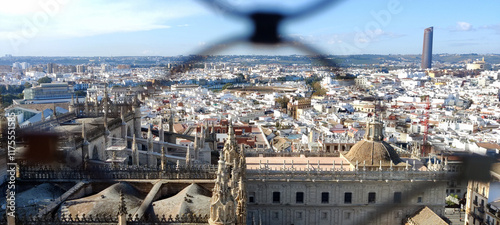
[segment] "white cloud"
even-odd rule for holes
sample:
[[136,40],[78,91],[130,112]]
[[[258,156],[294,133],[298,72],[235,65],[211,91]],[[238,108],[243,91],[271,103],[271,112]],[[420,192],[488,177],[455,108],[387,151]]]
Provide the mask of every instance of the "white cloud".
[[[186,17],[203,14],[207,11],[202,5],[191,1],[159,1],[149,0],[141,1],[127,0],[115,1],[93,0],[22,0],[20,1],[3,1],[0,4],[0,33],[14,33],[24,37],[23,33],[30,29],[36,30],[36,37],[61,38],[66,38],[101,35],[110,33],[142,31],[171,28],[169,24],[171,20]],[[52,2],[51,6],[42,5],[47,2]],[[3,35],[0,39],[7,37]]]
[[479,28],[484,29],[489,29],[495,31],[495,33],[500,34],[500,23],[497,24],[489,25],[482,26]]
[[460,22],[460,21],[456,23],[456,25],[455,30],[458,31],[468,31],[473,30],[473,26],[470,23],[466,22]]

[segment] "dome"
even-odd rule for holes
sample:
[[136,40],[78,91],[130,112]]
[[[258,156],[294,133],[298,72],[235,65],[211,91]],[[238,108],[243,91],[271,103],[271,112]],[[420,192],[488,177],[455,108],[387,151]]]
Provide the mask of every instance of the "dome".
[[353,166],[357,161],[360,167],[364,165],[369,166],[380,166],[381,162],[382,166],[390,166],[391,159],[394,165],[402,162],[402,161],[396,151],[389,144],[384,141],[371,141],[366,139],[358,142],[354,145],[344,156]]

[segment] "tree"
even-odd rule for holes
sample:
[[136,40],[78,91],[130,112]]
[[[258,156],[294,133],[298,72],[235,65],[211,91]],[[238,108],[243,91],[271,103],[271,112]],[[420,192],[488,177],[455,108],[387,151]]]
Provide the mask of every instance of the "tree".
[[280,105],[281,108],[287,108],[287,105],[289,101],[289,100],[290,99],[285,96],[281,96],[283,97],[276,98],[275,101],[276,102]]
[[74,92],[75,96],[86,96],[87,94],[87,92],[82,90],[79,90]]
[[239,81],[241,82],[245,80],[245,76],[241,73],[239,73],[237,74],[238,78],[238,82]]
[[450,195],[446,197],[446,203],[449,207],[450,206],[458,205],[459,203],[458,195],[450,194]]
[[28,82],[24,83],[25,90],[27,88],[31,88],[32,86],[32,84]]
[[24,95],[23,93],[17,94],[9,94],[11,93],[2,96],[2,102],[1,100],[2,107],[6,107],[12,104],[13,103],[13,99],[21,99],[25,96]]
[[284,76],[280,76],[282,77],[278,77],[277,80],[278,81],[282,81],[283,82],[287,80],[288,79]]
[[326,89],[322,88],[321,83],[318,81],[315,82],[311,85],[313,89],[313,95],[318,96],[322,96],[326,95]]
[[222,90],[224,90],[230,87],[231,86],[233,85],[230,83],[226,83],[222,88]]
[[39,84],[44,83],[51,83],[52,81],[52,79],[46,76],[41,78],[38,80],[38,83],[41,83]]

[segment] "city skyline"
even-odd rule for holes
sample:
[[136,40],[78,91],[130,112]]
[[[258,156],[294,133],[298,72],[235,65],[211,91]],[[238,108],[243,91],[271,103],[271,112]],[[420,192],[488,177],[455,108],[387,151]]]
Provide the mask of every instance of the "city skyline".
[[[251,24],[247,21],[228,16],[221,10],[214,10],[210,5],[197,1],[174,2],[153,0],[142,2],[125,1],[115,2],[91,1],[78,1],[70,2],[25,0],[27,1],[1,3],[0,55],[11,54],[15,56],[132,56],[155,55],[166,56],[195,54],[199,50],[228,37],[248,33]],[[359,4],[361,1],[341,1],[300,20],[286,21],[281,30],[284,37],[293,38],[314,46],[326,54],[340,55],[361,54],[420,54],[422,39],[421,30],[432,25],[435,29],[433,53],[437,54],[446,53],[476,53],[481,54],[500,53],[500,23],[496,20],[495,6],[500,6],[500,2],[490,1],[479,4],[462,1],[456,2],[433,2],[429,8],[430,1],[398,1],[390,0]],[[305,53],[292,49],[271,49],[261,48],[257,51],[247,46],[235,46],[216,54],[265,54],[269,52],[281,55]],[[283,8],[292,10],[306,6],[308,2],[293,1],[289,3],[262,3],[264,8]],[[234,0],[228,2],[236,8],[253,8],[248,1]]]

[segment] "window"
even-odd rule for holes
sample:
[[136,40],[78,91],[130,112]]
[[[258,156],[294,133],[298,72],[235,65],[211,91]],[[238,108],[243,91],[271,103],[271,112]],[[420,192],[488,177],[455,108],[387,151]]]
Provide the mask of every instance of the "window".
[[280,192],[273,192],[273,203],[280,203]]
[[249,203],[255,203],[255,192],[250,192],[249,195]]
[[352,193],[350,192],[346,192],[344,195],[344,203],[347,204],[351,204],[352,202]]
[[376,193],[374,192],[370,192],[368,195],[368,203],[375,203],[376,201]]
[[296,192],[296,203],[304,203],[304,192]]
[[273,219],[275,220],[279,219],[279,213],[278,212],[274,212],[273,215]]
[[329,203],[329,193],[327,192],[322,192],[321,195],[321,203]]
[[296,215],[297,220],[298,219],[302,219],[302,212],[297,212]]
[[394,195],[394,203],[401,203],[402,201],[402,193],[400,192],[395,192]]
[[321,219],[326,220],[328,217],[328,213],[326,212],[322,212],[321,217]]
[[422,203],[422,197],[418,197],[417,202],[418,203]]

